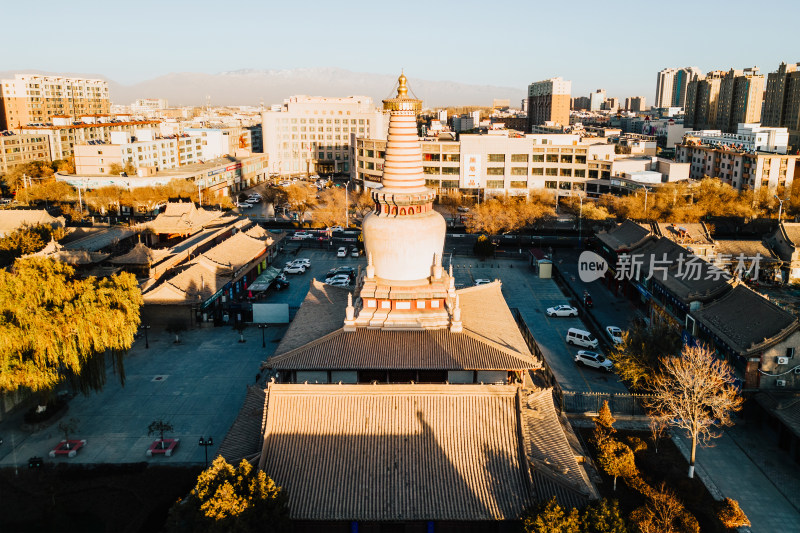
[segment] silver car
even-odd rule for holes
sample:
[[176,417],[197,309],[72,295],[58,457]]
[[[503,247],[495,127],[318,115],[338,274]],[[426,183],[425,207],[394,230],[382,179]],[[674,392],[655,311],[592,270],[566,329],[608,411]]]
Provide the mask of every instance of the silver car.
[[558,316],[561,317],[568,317],[572,316],[576,317],[578,316],[578,312],[577,308],[566,305],[560,305],[546,309],[546,313],[548,317]]
[[587,350],[579,350],[575,357],[575,362],[579,365],[600,369],[610,372],[613,370],[613,363],[604,356],[601,353]]

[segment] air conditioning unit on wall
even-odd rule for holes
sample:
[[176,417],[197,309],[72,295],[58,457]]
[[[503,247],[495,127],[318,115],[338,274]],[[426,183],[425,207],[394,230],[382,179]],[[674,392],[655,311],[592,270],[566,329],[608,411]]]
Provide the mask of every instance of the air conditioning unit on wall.
[[776,380],[776,386],[779,387],[785,387],[787,383],[786,380],[784,380],[778,379],[780,380]]
[[788,357],[778,356],[780,357],[776,357],[777,363],[778,365],[782,365],[789,364],[789,359]]

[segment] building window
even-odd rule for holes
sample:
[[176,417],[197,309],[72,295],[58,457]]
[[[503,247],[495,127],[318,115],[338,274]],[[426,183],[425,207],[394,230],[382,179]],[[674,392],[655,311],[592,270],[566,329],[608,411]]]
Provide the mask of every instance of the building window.
[[561,168],[560,171],[560,175],[563,176],[570,176],[571,178],[572,173],[572,169],[566,168]]
[[443,161],[448,162],[459,162],[460,160],[460,154],[443,154]]
[[547,154],[546,159],[547,162],[556,163],[557,163],[559,159],[558,154]]
[[505,154],[488,154],[488,162],[505,162]]
[[533,154],[531,158],[531,161],[535,163],[539,163],[544,162],[544,155],[542,154]]
[[547,168],[546,171],[546,175],[551,176],[557,176],[558,174],[558,169],[556,168]]
[[528,154],[512,154],[511,157],[511,162],[526,162],[527,164],[528,158]]
[[487,168],[487,175],[504,175],[504,168],[502,167],[496,167],[492,168]]
[[441,170],[440,167],[429,166],[425,166],[424,165],[423,170],[425,174],[441,174]]
[[493,189],[500,189],[504,188],[504,181],[502,180],[487,180],[486,184],[486,188]]
[[510,188],[521,189],[523,189],[527,187],[527,182],[525,181],[511,181],[510,184]]
[[527,167],[512,167],[511,170],[511,175],[520,176],[527,176],[528,172],[528,171]]
[[556,189],[557,187],[557,182],[555,181],[545,181],[545,188],[548,189]]
[[442,167],[440,172],[444,175],[458,175],[459,173],[459,168],[457,167]]
[[440,154],[436,153],[424,153],[423,156],[423,160],[426,161],[440,161]]

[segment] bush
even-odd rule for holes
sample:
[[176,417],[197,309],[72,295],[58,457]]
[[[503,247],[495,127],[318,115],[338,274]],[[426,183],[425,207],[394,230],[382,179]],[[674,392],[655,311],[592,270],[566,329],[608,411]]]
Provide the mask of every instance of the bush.
[[751,524],[745,513],[741,509],[737,501],[730,498],[725,498],[720,504],[720,506],[717,512],[717,516],[724,527],[731,529],[737,528],[745,526],[750,526]]
[[480,235],[477,240],[474,246],[473,251],[476,256],[481,257],[485,257],[492,256],[495,252],[495,247],[486,235]]

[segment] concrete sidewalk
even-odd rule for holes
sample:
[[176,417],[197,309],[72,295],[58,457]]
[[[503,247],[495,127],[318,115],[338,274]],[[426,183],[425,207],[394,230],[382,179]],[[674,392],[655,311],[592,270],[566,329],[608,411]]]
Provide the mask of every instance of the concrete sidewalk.
[[[735,499],[751,521],[750,531],[754,533],[800,532],[800,514],[776,487],[750,459],[726,432],[721,437],[713,440],[713,447],[698,447],[696,473],[717,499],[728,497]],[[674,431],[672,439],[688,460],[691,448],[691,440],[685,437],[685,433]],[[796,481],[795,491],[800,490],[800,482]]]

